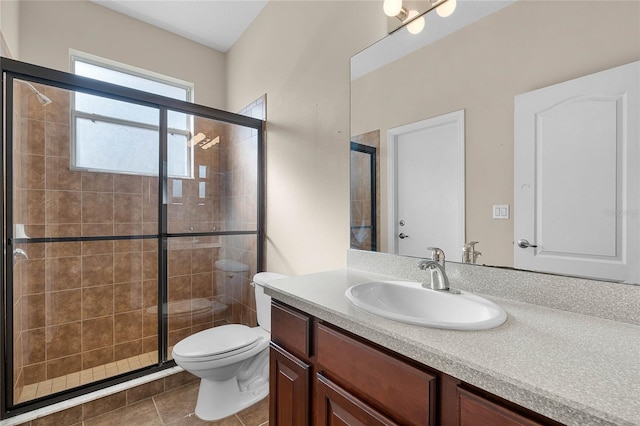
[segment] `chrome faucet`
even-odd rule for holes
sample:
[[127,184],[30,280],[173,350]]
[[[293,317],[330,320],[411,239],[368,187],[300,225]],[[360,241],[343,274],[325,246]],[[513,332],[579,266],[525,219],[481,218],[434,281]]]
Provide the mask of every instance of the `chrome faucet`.
[[445,291],[449,291],[450,287],[448,278],[444,269],[438,261],[425,259],[418,263],[418,268],[422,270],[430,270],[430,283],[425,282],[421,285],[426,288],[430,288],[433,290]]
[[428,250],[431,250],[431,258],[422,260],[418,264],[418,268],[421,270],[430,270],[430,283],[425,282],[423,283],[423,287],[441,291],[449,291],[450,289],[449,281],[445,271],[445,256],[444,251],[436,247],[429,247]]
[[462,249],[462,263],[468,263],[475,264],[478,256],[482,255],[482,253],[475,250],[475,244],[478,244],[478,241],[472,241],[465,244]]
[[426,259],[430,259],[439,262],[442,267],[444,268],[445,264],[445,254],[443,250],[437,247],[429,247],[426,249],[431,251],[431,255]]

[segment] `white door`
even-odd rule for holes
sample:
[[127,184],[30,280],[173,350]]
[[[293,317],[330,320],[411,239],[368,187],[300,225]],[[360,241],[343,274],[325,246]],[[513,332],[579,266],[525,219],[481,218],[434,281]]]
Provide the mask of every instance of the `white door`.
[[618,281],[639,282],[639,197],[640,133],[639,129],[640,61],[520,95],[515,97],[514,132],[515,136],[514,213],[514,267],[519,268]]
[[425,257],[429,254],[427,247],[435,246],[443,249],[448,258],[458,260],[465,238],[464,194],[464,111],[459,111],[388,130],[389,166],[389,187],[390,210],[389,237],[390,251],[395,254],[419,257]]

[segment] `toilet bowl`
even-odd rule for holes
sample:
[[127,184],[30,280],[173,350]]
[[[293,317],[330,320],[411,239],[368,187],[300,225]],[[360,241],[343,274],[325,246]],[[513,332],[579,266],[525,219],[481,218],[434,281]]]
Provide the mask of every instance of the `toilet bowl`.
[[176,363],[185,370],[201,378],[195,413],[199,418],[209,421],[216,420],[229,416],[251,405],[267,396],[269,389],[268,383],[269,373],[270,309],[270,297],[264,293],[263,286],[269,282],[286,276],[279,274],[264,272],[255,275],[252,283],[255,291],[257,316],[259,327],[250,327],[239,324],[232,324],[211,328],[192,335],[178,342],[173,348],[172,355]]

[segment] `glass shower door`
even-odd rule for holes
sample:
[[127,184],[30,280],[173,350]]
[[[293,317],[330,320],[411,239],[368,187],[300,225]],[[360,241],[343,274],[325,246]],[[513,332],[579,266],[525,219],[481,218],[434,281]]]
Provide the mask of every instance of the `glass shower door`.
[[[200,116],[168,111],[168,152],[172,140],[182,139],[191,150],[192,163],[186,168],[191,172],[181,175],[168,169],[166,199],[168,344],[168,357],[171,358],[172,347],[181,340],[197,332],[220,325],[238,323],[254,327],[256,323],[256,313],[251,280],[259,268],[258,219],[259,215],[258,154],[259,139],[255,129]],[[186,136],[171,130],[189,122],[189,131]],[[170,151],[167,158],[173,158]]]
[[0,347],[4,360],[2,410],[5,415],[15,415],[171,367],[171,348],[178,340],[204,329],[230,323],[257,325],[251,277],[261,270],[263,234],[262,123],[255,110],[248,116],[235,114],[2,58],[4,135],[6,141],[2,159],[5,209],[0,211],[3,223],[3,305],[6,315],[0,318],[3,343]]
[[[158,363],[158,320],[149,324],[146,312],[158,307],[158,167],[159,109],[15,79],[13,83],[13,142],[8,151],[12,157],[8,179],[13,207],[7,215],[12,221],[12,279],[13,403],[18,404],[122,374]],[[139,123],[131,123],[131,116],[141,117]]]

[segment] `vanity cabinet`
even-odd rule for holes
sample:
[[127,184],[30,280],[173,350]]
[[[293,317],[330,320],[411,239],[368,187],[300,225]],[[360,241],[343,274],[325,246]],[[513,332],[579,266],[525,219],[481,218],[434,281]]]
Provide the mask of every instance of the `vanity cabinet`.
[[326,377],[342,388],[345,393],[351,395],[354,400],[359,400],[373,407],[377,407],[380,412],[401,424],[434,425],[434,411],[436,377],[428,373],[400,360],[395,357],[347,335],[342,331],[318,322],[314,328],[317,343],[315,371],[320,381]]
[[310,316],[283,305],[273,303],[271,311],[271,324],[272,322],[270,357],[270,425],[305,425],[310,424],[310,387],[312,370],[310,357],[311,351],[311,332],[312,320]]
[[514,411],[480,396],[459,388],[458,391],[458,399],[460,411],[460,426],[540,426],[544,424],[526,417]]
[[367,404],[340,386],[334,383],[319,373],[316,379],[316,409],[317,415],[315,424],[320,425],[365,425],[376,426],[380,425],[399,426],[399,424]]
[[310,366],[277,346],[272,344],[270,351],[270,424],[279,425],[309,425],[309,412]]
[[273,299],[272,304],[271,354],[270,363],[270,425],[278,426],[325,425],[402,425],[437,426],[556,426],[560,424],[467,384],[365,340]]

